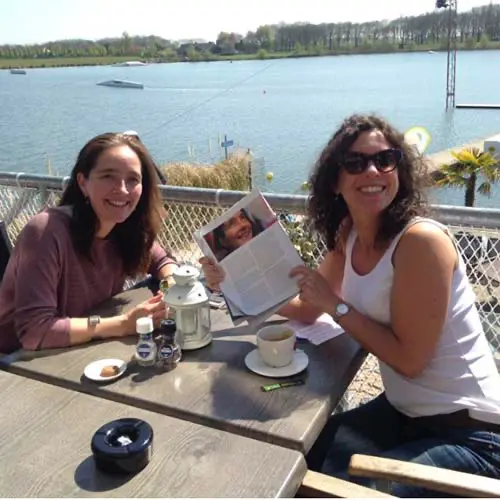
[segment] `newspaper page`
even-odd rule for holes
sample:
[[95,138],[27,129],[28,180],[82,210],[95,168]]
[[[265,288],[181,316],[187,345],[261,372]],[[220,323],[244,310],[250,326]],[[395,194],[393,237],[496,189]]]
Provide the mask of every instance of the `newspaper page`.
[[315,345],[319,345],[344,333],[344,329],[337,323],[334,320],[330,315],[324,313],[318,317],[314,324],[305,324],[299,321],[291,320],[285,324],[295,332],[298,338],[306,339],[307,340]]
[[273,211],[259,190],[255,189],[232,207],[228,211],[194,233],[194,238],[205,255],[214,259],[224,270],[225,278],[220,287],[234,322],[237,318],[243,318],[253,323],[257,318],[260,323],[300,292],[294,279],[290,278],[289,274],[292,268],[304,264]]

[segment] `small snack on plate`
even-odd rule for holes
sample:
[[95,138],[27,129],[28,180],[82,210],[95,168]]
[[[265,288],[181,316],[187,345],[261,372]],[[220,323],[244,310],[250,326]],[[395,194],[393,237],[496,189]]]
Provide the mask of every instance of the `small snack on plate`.
[[112,366],[107,366],[103,367],[100,373],[100,376],[105,377],[109,377],[117,375],[119,372],[119,367],[115,365],[110,365]]

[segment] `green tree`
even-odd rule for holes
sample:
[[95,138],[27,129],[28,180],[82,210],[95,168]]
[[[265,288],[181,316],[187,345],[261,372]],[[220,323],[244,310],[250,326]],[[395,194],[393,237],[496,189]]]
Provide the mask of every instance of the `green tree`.
[[301,54],[305,52],[305,48],[304,47],[300,42],[296,42],[294,46],[294,53],[297,54]]
[[272,46],[273,36],[273,28],[269,25],[265,25],[263,26],[259,26],[255,33],[255,36],[261,48],[266,50],[270,50]]
[[500,173],[499,164],[496,158],[492,155],[493,151],[484,152],[475,147],[457,152],[452,152],[455,161],[447,165],[441,166],[439,170],[435,171],[432,175],[434,182],[437,187],[452,187],[465,189],[465,206],[469,207],[473,207],[475,203],[476,190],[479,194],[490,197],[493,184],[500,180]]
[[268,53],[265,49],[261,48],[257,53],[257,57],[262,60],[267,59],[268,55]]
[[169,47],[168,47],[162,51],[162,57],[166,59],[166,60],[170,60],[173,61],[177,59],[177,54],[173,48]]
[[485,33],[484,32],[481,36],[480,41],[479,43],[481,48],[484,49],[488,48],[488,47],[490,43],[490,37]]
[[474,49],[476,44],[475,39],[471,37],[468,37],[465,41],[465,48],[470,49]]
[[201,60],[201,57],[199,53],[193,45],[189,45],[187,49],[186,55],[189,61],[192,62],[196,62]]
[[131,41],[130,37],[127,31],[124,31],[122,34],[122,50],[124,55],[129,54],[130,51]]

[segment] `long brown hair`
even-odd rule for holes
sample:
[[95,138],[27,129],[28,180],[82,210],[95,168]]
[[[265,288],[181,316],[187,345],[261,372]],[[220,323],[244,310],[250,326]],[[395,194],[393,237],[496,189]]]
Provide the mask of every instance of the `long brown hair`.
[[90,140],[81,150],[71,174],[69,182],[58,205],[61,206],[68,205],[73,206],[70,227],[71,238],[78,253],[91,260],[91,248],[98,226],[98,219],[91,205],[86,199],[77,182],[77,177],[80,172],[87,179],[90,173],[94,169],[101,154],[111,148],[126,145],[136,153],[140,160],[142,173],[142,193],[136,208],[126,220],[114,226],[107,238],[115,243],[116,249],[123,261],[123,268],[126,276],[134,276],[147,271],[150,261],[150,251],[160,229],[163,215],[163,211],[154,161],[144,145],[135,137],[118,133],[106,133],[97,136]]
[[320,156],[310,177],[311,195],[308,206],[309,215],[315,229],[323,236],[329,250],[339,248],[345,235],[345,224],[350,222],[348,207],[342,195],[334,195],[334,189],[338,184],[339,174],[342,167],[342,160],[360,134],[374,130],[380,131],[391,146],[402,151],[402,159],[397,168],[399,183],[399,189],[393,201],[383,212],[377,237],[377,243],[387,242],[394,238],[414,216],[423,215],[426,211],[426,199],[424,189],[427,184],[426,168],[423,160],[405,140],[403,135],[383,119],[372,115],[352,115],[345,120],[329,141]]
[[[214,252],[218,260],[221,260],[235,250],[235,248],[230,248],[222,242],[226,237],[224,224],[222,224],[213,230],[213,240]],[[252,237],[254,237],[262,232],[264,228],[262,222],[258,219],[251,216],[246,209],[241,209],[239,213],[250,223],[252,233]]]

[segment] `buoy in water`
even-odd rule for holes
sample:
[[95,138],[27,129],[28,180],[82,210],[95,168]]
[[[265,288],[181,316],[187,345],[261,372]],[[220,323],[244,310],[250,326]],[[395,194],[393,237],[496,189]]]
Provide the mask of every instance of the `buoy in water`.
[[265,176],[267,181],[270,182],[273,180],[273,173],[271,172],[267,172]]

